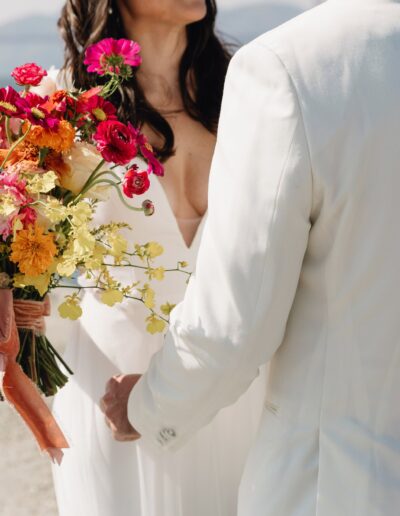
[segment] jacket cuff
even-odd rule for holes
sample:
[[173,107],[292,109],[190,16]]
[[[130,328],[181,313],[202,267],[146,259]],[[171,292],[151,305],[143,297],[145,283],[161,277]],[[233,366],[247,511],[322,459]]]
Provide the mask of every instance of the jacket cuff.
[[179,449],[189,440],[191,436],[190,432],[184,432],[179,428],[167,421],[164,421],[155,415],[158,413],[146,381],[146,375],[141,378],[132,391],[128,400],[128,418],[131,424],[140,435],[143,442],[154,451],[159,453],[163,451],[173,451]]

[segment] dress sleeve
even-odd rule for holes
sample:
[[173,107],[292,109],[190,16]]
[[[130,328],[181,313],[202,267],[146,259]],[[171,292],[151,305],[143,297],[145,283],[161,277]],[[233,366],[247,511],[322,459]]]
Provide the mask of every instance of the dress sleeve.
[[229,70],[225,89],[219,133],[210,179],[209,214],[199,253],[195,274],[190,281],[184,301],[174,311],[164,347],[153,359],[150,368],[134,389],[129,401],[128,412],[131,423],[147,441],[168,449],[179,448],[200,428],[209,422],[221,408],[232,403],[244,392],[258,375],[259,367],[270,359],[282,342],[288,318],[297,288],[309,234],[312,203],[312,173],[304,127],[295,89],[285,67],[273,51],[256,41],[241,50],[234,58]]

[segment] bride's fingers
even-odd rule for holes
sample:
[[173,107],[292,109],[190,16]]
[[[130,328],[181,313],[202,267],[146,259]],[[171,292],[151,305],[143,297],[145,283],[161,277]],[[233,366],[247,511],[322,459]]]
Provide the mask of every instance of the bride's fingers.
[[102,399],[101,397],[99,404],[100,409],[103,413],[104,415],[106,411],[106,404],[103,397]]
[[117,428],[111,420],[106,416],[105,419],[106,424],[108,427],[112,432],[114,436],[119,433]]
[[136,433],[124,434],[119,433],[117,432],[113,432],[113,437],[116,441],[121,442],[128,442],[138,440],[140,437],[140,435]]
[[111,377],[106,384],[106,395],[110,393],[114,390],[114,386],[116,382],[116,381],[115,377]]

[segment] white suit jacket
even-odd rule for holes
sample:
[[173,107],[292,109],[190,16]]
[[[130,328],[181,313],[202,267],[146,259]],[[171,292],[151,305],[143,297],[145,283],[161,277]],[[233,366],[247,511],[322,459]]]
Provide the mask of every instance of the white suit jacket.
[[264,417],[257,442],[250,457],[241,488],[239,511],[240,516],[398,516],[400,512],[400,2],[393,0],[330,0],[249,44],[236,55],[229,70],[210,185],[209,214],[196,269],[183,303],[176,308],[164,348],[155,356],[149,370],[135,388],[129,402],[129,420],[145,439],[172,450],[185,442],[220,409],[238,399],[257,375],[260,365],[271,359],[271,369]]

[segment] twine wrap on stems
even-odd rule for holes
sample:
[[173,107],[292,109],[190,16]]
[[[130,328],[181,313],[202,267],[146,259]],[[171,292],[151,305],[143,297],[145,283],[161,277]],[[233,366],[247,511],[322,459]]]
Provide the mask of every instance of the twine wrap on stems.
[[45,321],[44,317],[50,315],[50,301],[47,295],[43,301],[38,301],[18,299],[14,299],[13,305],[14,305],[15,322],[18,329],[23,329],[32,330],[36,336],[44,335],[46,330]]
[[[52,459],[60,463],[63,456],[62,449],[68,448],[68,443],[46,404],[41,397],[36,387],[25,374],[22,369],[16,361],[20,346],[12,291],[8,289],[0,289],[0,370],[2,370],[2,382],[1,389],[5,398],[17,411],[35,436],[41,450],[46,451]],[[35,333],[41,334],[45,330],[43,317],[49,310],[49,301],[37,302],[17,300],[16,305],[18,324],[28,325]]]

